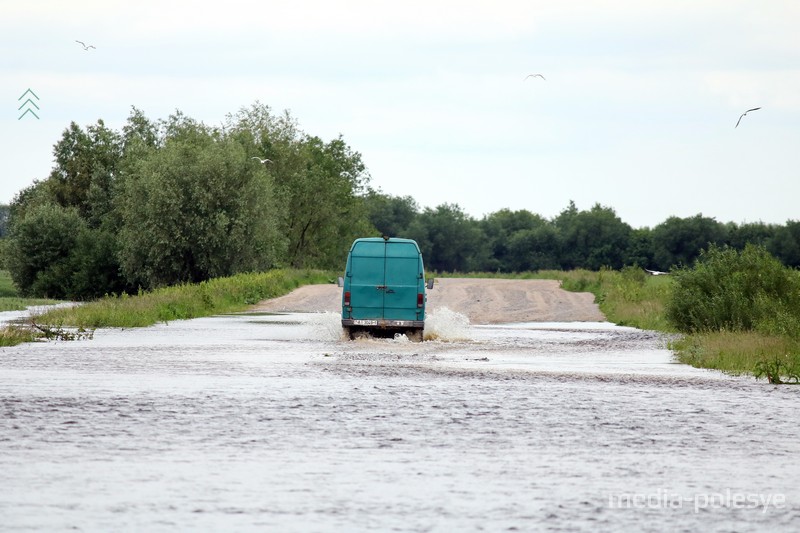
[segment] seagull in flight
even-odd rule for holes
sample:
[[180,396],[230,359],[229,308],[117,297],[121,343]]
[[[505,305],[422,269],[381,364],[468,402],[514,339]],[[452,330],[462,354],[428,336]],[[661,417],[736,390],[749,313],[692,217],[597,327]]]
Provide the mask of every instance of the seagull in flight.
[[525,77],[523,81],[527,80],[527,78],[532,77],[539,77],[546,81],[546,78],[541,74],[529,74],[529,75]]
[[668,275],[668,272],[659,271],[655,270],[650,270],[645,268],[645,271],[652,275],[656,276],[661,275]]
[[258,157],[253,156],[251,159],[255,159],[259,161],[260,163],[265,164],[268,162],[270,163],[274,163],[273,161],[267,158],[262,159]]
[[82,45],[85,51],[87,51],[90,49],[96,49],[96,47],[92,45],[88,45],[88,47],[84,42],[77,40],[74,41]]
[[740,115],[739,119],[737,121],[735,128],[738,127],[739,123],[741,120],[741,118],[745,116],[749,112],[761,109],[761,107],[755,107],[757,108],[748,109],[747,111]]

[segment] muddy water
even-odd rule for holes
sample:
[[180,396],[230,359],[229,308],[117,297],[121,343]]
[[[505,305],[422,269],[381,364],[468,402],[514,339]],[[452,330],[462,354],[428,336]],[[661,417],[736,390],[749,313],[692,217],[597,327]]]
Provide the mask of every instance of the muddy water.
[[31,344],[0,350],[0,531],[391,531],[795,531],[800,523],[798,390],[673,364],[665,339],[653,333],[595,323],[534,324],[470,327],[456,313],[430,318],[427,341],[385,340],[341,341],[335,314],[229,316],[179,322],[142,329],[98,331],[92,341]]

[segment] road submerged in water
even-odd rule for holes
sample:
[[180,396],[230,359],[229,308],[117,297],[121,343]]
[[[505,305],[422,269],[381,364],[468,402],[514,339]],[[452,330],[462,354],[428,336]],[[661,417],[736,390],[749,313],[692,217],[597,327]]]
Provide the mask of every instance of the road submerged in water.
[[0,350],[0,469],[4,489],[0,495],[1,530],[8,531],[170,531],[181,530],[280,531],[795,531],[800,517],[797,414],[800,403],[797,390],[676,364],[662,335],[601,322],[470,325],[464,316],[441,307],[430,316],[426,342],[413,343],[404,338],[345,341],[335,313],[294,313],[221,316],[126,330],[98,330],[91,341],[35,343]]

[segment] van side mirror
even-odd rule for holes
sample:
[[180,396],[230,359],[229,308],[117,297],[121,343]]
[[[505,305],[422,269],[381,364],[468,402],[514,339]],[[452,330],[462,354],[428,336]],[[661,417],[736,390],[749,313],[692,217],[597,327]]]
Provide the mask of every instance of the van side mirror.
[[337,279],[337,286],[339,287],[343,287],[344,283],[344,280],[342,276],[339,276]]
[[427,289],[431,290],[432,289],[434,288],[434,278],[429,278],[426,283]]

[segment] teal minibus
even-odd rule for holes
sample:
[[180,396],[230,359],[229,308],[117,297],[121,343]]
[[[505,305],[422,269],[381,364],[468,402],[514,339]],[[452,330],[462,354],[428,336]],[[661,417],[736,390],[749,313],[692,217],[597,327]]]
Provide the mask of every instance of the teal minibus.
[[357,238],[353,243],[348,254],[344,276],[339,278],[339,284],[342,288],[342,326],[346,335],[351,339],[363,336],[384,337],[405,334],[411,341],[423,341],[426,300],[426,288],[432,289],[434,280],[430,279],[426,282],[422,257],[418,244],[414,240],[401,238]]

